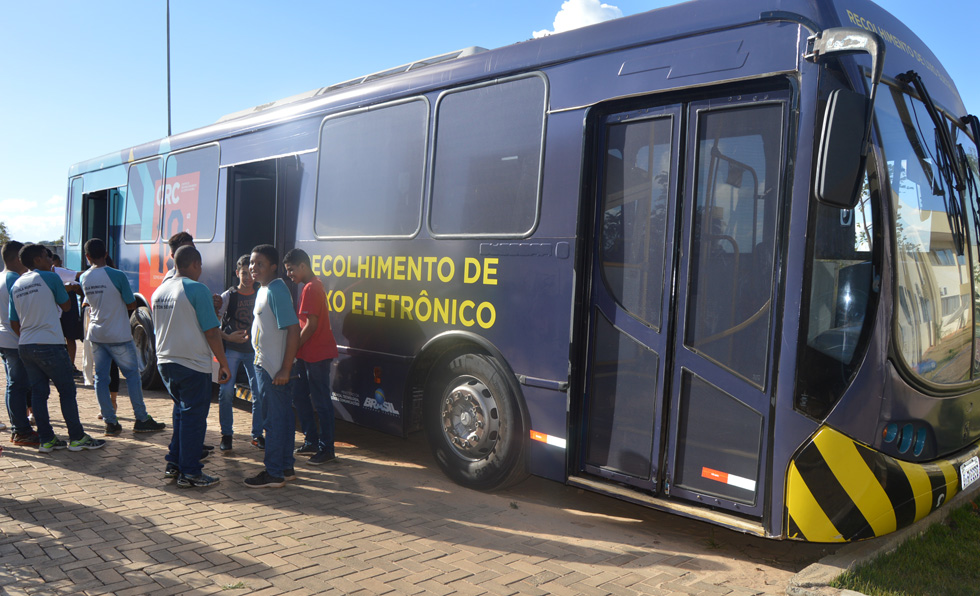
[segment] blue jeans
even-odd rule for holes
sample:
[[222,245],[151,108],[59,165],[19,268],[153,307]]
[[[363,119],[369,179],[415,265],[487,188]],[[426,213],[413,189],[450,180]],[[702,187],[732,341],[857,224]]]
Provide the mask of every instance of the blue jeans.
[[233,399],[235,395],[235,386],[239,365],[244,367],[248,380],[252,398],[252,428],[251,433],[253,437],[262,436],[266,412],[265,403],[260,399],[255,379],[254,353],[226,349],[225,353],[231,375],[230,379],[219,387],[219,422],[222,435],[233,435]]
[[293,370],[298,377],[292,381],[294,405],[307,443],[317,445],[319,451],[334,456],[334,412],[331,395],[330,374],[332,359],[315,362],[296,361]]
[[184,475],[195,476],[201,474],[202,465],[200,460],[203,448],[211,395],[211,374],[197,371],[176,363],[162,363],[157,366],[165,386],[174,401],[173,416],[173,434],[165,461],[176,464]]
[[117,416],[112,407],[110,396],[110,371],[113,360],[121,373],[125,376],[130,399],[137,420],[144,421],[149,417],[146,410],[142,394],[141,379],[135,343],[131,340],[123,343],[102,343],[92,342],[94,366],[94,384],[96,394],[103,418],[106,423],[117,423]]
[[0,355],[3,359],[6,376],[5,404],[14,432],[19,433],[30,433],[32,429],[29,420],[27,410],[29,403],[30,382],[26,368],[20,358],[18,348],[0,348]]
[[267,474],[282,479],[285,470],[294,468],[295,460],[293,455],[295,431],[295,415],[292,408],[292,381],[284,385],[273,385],[273,379],[266,370],[259,366],[256,370],[256,383],[258,391],[267,408],[265,449],[264,460]]
[[69,439],[73,441],[81,439],[85,434],[79,418],[73,374],[74,367],[68,356],[67,347],[61,344],[20,344],[19,355],[26,369],[31,387],[31,404],[39,436],[42,443],[52,440],[55,436],[50,420],[48,409],[49,381],[53,382],[59,393],[61,410],[69,433]]

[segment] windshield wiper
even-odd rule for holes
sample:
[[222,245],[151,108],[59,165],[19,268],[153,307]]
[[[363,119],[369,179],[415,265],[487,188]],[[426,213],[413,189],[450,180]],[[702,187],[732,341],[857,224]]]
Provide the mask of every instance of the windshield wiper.
[[[949,189],[949,193],[943,192],[943,199],[953,239],[954,246],[958,255],[964,255],[963,217],[959,200],[966,187],[959,157],[956,151],[950,130],[928,92],[920,76],[914,71],[909,71],[896,77],[901,82],[914,88],[932,120],[935,127],[936,147],[937,154],[935,159],[941,182]],[[954,190],[959,193],[960,198],[954,194]]]
[[[967,154],[962,145],[958,145],[960,160],[965,174],[966,194],[972,213],[975,227],[980,231],[980,185],[977,180],[974,167],[971,167]],[[974,143],[980,156],[980,119],[971,114],[961,118],[962,123],[969,127],[973,137]]]

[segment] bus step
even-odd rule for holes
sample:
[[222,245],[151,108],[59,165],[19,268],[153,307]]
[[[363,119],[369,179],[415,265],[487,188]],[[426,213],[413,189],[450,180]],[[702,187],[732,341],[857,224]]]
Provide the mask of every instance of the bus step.
[[631,502],[646,507],[716,524],[737,531],[762,537],[768,537],[761,521],[753,520],[717,510],[653,496],[641,491],[616,483],[605,482],[595,477],[575,476],[570,476],[567,481],[569,485]]

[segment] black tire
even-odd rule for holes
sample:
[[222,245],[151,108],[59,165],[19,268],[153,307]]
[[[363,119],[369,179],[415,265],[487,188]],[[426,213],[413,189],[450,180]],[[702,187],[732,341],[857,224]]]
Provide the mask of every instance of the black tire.
[[436,370],[426,392],[424,410],[424,425],[433,454],[441,470],[455,482],[468,488],[485,491],[500,489],[516,483],[526,478],[527,427],[520,397],[507,380],[508,374],[495,357],[479,354],[464,354],[445,363]]
[[139,306],[130,317],[132,335],[140,362],[142,387],[146,389],[155,389],[160,388],[162,384],[157,367],[157,361],[155,349],[155,339],[151,314],[149,308],[145,306]]

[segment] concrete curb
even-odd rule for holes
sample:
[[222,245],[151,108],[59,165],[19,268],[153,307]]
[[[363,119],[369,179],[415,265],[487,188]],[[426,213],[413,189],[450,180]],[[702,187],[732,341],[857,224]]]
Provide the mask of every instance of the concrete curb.
[[838,575],[878,556],[894,551],[903,543],[922,534],[932,525],[944,522],[953,510],[958,508],[980,493],[980,481],[967,490],[959,493],[947,504],[918,522],[900,530],[879,538],[848,544],[836,552],[803,569],[792,578],[785,592],[791,596],[866,596],[861,593],[851,590],[834,588],[829,585]]

